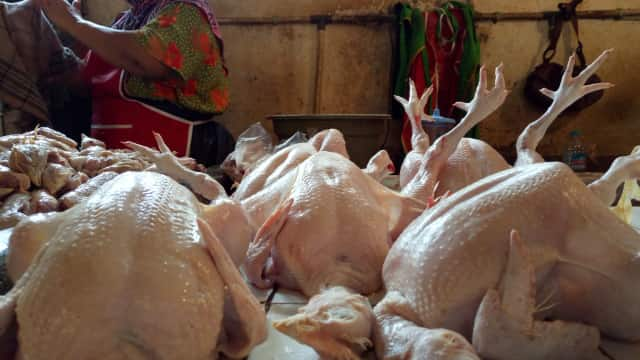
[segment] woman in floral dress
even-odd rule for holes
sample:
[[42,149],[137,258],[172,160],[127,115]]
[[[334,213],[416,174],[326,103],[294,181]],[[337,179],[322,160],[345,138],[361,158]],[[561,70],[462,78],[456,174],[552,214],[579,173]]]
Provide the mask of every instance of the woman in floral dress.
[[190,156],[206,163],[211,157],[211,143],[219,130],[212,117],[225,111],[229,103],[228,73],[223,56],[223,44],[217,22],[206,0],[128,0],[131,8],[119,16],[111,27],[104,27],[84,19],[79,14],[77,1],[72,6],[64,0],[35,0],[55,25],[89,49],[75,82],[85,86],[92,99],[93,108],[91,130],[92,136],[104,141],[111,148],[121,147],[123,141],[131,141],[150,146],[154,146],[153,132],[160,132],[171,149],[181,156]]

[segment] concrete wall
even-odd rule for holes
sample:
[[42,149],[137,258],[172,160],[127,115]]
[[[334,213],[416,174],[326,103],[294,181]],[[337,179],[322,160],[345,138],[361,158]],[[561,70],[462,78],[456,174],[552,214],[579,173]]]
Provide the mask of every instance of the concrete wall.
[[[230,110],[219,119],[236,135],[253,122],[261,120],[267,115],[278,113],[385,113],[389,111],[393,28],[391,24],[349,25],[330,25],[320,34],[315,25],[292,25],[224,26],[227,59],[231,72],[233,103]],[[599,103],[576,115],[563,116],[552,128],[540,148],[545,155],[559,155],[565,146],[567,135],[574,128],[582,130],[588,143],[597,144],[597,154],[604,155],[628,153],[638,142],[640,103],[637,99],[635,86],[640,78],[640,47],[634,45],[640,38],[637,21],[583,20],[580,26],[588,60],[592,60],[604,49],[614,47],[616,52],[599,73],[602,78],[617,84]],[[513,144],[519,132],[541,113],[525,102],[521,92],[527,75],[540,61],[542,52],[546,45],[546,23],[542,21],[506,22],[483,22],[478,24],[484,63],[492,67],[504,61],[509,87],[513,90],[504,107],[481,125],[481,137],[505,153],[513,153]],[[301,16],[332,13],[386,12],[395,1],[385,0],[248,0],[242,1],[220,0],[211,2],[217,16],[227,18],[279,16]],[[475,0],[476,10],[482,12],[522,12],[555,10],[557,0]],[[85,0],[89,16],[105,23],[125,4],[121,1]],[[585,0],[580,10],[640,9],[640,0]],[[566,28],[555,61],[564,62],[571,50],[573,36]],[[426,7],[438,1],[413,1]],[[319,41],[324,50],[318,53]],[[321,70],[317,77],[318,63]]]

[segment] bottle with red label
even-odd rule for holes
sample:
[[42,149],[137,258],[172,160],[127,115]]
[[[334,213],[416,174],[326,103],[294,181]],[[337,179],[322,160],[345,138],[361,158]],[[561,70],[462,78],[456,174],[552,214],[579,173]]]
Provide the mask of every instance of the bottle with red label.
[[576,172],[583,172],[587,170],[587,162],[588,156],[582,141],[581,136],[581,131],[575,130],[570,133],[570,140],[564,155],[564,162],[569,166]]

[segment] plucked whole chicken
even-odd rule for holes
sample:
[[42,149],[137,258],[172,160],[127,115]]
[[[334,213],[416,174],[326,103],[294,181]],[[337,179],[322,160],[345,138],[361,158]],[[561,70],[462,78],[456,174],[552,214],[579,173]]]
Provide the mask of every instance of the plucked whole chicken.
[[[237,268],[243,257],[253,232],[241,207],[227,197],[220,185],[206,175],[185,169],[160,141],[162,153],[134,144],[129,145],[149,157],[160,172],[127,172],[106,183],[87,199],[64,213],[40,215],[19,224],[11,238],[9,270],[16,283],[10,293],[0,299],[0,333],[4,332],[15,316],[18,324],[18,359],[117,359],[128,358],[189,359],[211,359],[221,353],[230,358],[242,358],[266,337],[265,313],[245,283]],[[176,181],[187,184],[195,192],[211,200],[211,205],[202,205],[191,192]]]
[[[640,236],[608,209],[619,184],[625,180],[637,177],[638,156],[619,158],[604,176],[588,188],[565,164],[545,163],[531,144],[538,142],[545,125],[533,122],[518,143],[518,160],[515,168],[500,172],[465,187],[416,219],[399,238],[386,259],[383,274],[387,295],[376,307],[377,327],[375,333],[376,352],[380,358],[451,359],[466,358],[519,359],[605,359],[599,351],[600,333],[619,340],[638,340],[640,324],[639,292],[631,285],[640,271],[637,255],[640,250]],[[559,113],[583,95],[610,87],[608,83],[583,85],[610,54],[608,50],[577,77],[572,76],[574,61],[572,56],[559,89],[555,92],[543,91],[554,100],[548,113]],[[446,158],[436,155],[430,161],[445,162]]]

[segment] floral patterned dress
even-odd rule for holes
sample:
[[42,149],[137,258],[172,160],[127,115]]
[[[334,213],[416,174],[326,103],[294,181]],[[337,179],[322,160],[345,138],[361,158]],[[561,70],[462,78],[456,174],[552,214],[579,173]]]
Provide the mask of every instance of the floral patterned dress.
[[229,104],[229,89],[228,73],[221,55],[221,44],[213,32],[203,13],[194,5],[182,2],[177,2],[164,7],[154,19],[139,30],[139,41],[150,54],[175,72],[176,77],[167,81],[155,81],[128,74],[124,84],[125,95],[142,100],[167,101],[189,110],[206,114],[218,114],[224,112]]

